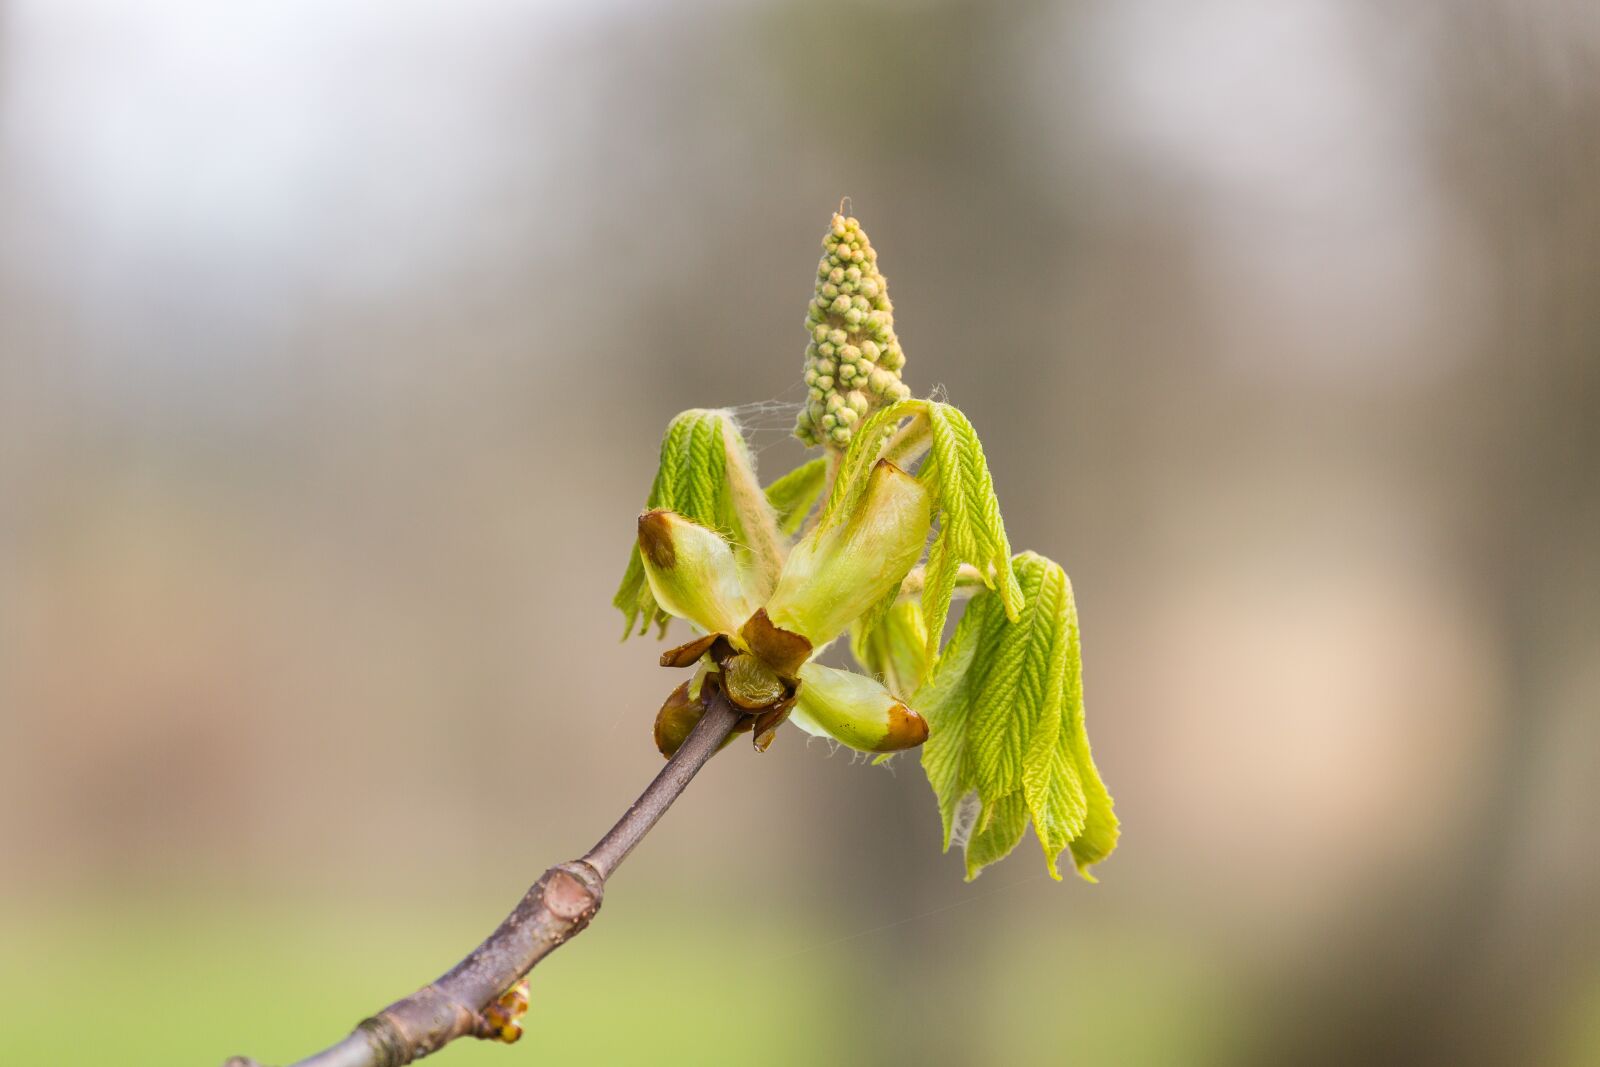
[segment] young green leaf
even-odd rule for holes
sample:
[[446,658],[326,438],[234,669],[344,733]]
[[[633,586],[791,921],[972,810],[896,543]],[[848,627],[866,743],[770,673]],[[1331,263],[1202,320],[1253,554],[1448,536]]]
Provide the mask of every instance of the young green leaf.
[[904,696],[916,692],[925,678],[929,664],[926,649],[926,632],[920,607],[915,601],[902,599],[896,595],[887,597],[882,609],[872,609],[852,626],[850,639],[852,655],[866,671],[880,678],[892,692]]
[[806,517],[822,493],[826,483],[827,457],[819,456],[784,475],[765,488],[765,497],[775,513],[779,529],[785,535],[792,536],[798,533]]
[[[731,413],[724,410],[693,409],[674,417],[663,436],[657,473],[646,504],[647,509],[665,509],[722,533],[730,541],[755,594],[766,596],[782,562],[783,544],[773,510],[755,477],[754,460]],[[652,595],[637,545],[633,546],[623,580],[612,602],[625,615],[625,638],[634,632],[635,624],[642,635],[653,622],[664,631],[668,617]]]
[[949,404],[930,403],[928,412],[931,447],[922,475],[931,481],[939,506],[938,529],[929,553],[922,607],[928,628],[928,656],[935,661],[962,563],[975,565],[986,583],[996,591],[1010,621],[1017,621],[1024,599],[1011,565],[1011,551],[981,443],[968,418]]
[[929,551],[921,602],[927,633],[928,659],[937,660],[943,629],[963,563],[973,565],[986,585],[997,592],[1009,620],[1017,620],[1023,596],[1012,570],[1010,547],[981,443],[968,418],[952,405],[928,400],[904,400],[876,412],[857,430],[840,462],[840,471],[819,522],[825,526],[854,512],[874,464],[887,447],[893,450],[893,435],[904,419],[913,418],[902,437],[927,437],[928,453],[917,475],[933,492],[937,529]]
[[977,805],[976,822],[965,845],[968,879],[1012,850],[1031,819],[1052,877],[1060,878],[1056,857],[1070,847],[1080,875],[1112,852],[1119,832],[1110,797],[1093,763],[1084,725],[1079,632],[1070,582],[1061,567],[1034,553],[1021,553],[1012,561],[1024,607],[1012,620],[999,590],[981,593],[969,605],[950,644],[912,702],[930,720],[931,736],[923,751],[923,765],[938,800],[947,850],[955,837],[963,804]]

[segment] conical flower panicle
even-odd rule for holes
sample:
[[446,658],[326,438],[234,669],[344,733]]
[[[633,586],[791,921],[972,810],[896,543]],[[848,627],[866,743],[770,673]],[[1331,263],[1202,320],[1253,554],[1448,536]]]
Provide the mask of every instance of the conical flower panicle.
[[818,265],[816,288],[805,323],[811,340],[807,347],[804,379],[808,389],[808,400],[797,421],[795,435],[806,444],[842,448],[849,443],[854,427],[877,408],[910,395],[900,376],[906,359],[894,331],[893,314],[885,279],[877,267],[877,255],[856,219],[836,213],[823,243],[824,253]]

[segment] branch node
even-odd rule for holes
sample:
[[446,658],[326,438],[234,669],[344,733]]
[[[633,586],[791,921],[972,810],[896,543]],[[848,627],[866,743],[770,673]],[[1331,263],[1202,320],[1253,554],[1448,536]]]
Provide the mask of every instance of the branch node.
[[577,925],[572,934],[582,929],[599,909],[603,898],[604,883],[599,873],[589,863],[579,860],[560,864],[553,869],[543,891],[543,904],[557,917]]

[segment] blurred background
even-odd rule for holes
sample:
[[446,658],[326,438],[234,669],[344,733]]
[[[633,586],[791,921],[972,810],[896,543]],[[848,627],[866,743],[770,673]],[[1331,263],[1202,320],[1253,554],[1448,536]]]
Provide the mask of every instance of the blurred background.
[[768,478],[793,466],[805,306],[827,218],[845,193],[883,256],[914,390],[942,389],[982,431],[1013,542],[1061,560],[1074,578],[1083,618],[1091,737],[1126,831],[1098,886],[1048,881],[1033,843],[968,886],[914,760],[876,770],[789,731],[761,758],[741,746],[719,757],[613,883],[601,921],[535,973],[529,1034],[513,1049],[454,1046],[450,1063],[895,1064],[1592,1064],[1600,1060],[1600,396],[1600,8],[1583,0],[1464,2],[779,3],[10,0],[0,7],[0,1027],[8,1063],[216,1064],[231,1053],[295,1060],[443,970],[489,930],[544,867],[585,850],[660,765],[648,731],[670,677],[610,606],[667,419],[687,406],[743,405]]

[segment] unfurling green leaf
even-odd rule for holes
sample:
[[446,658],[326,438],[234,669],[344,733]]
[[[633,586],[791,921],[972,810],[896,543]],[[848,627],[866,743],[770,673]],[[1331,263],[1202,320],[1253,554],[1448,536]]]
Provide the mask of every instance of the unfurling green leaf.
[[788,537],[798,533],[806,517],[820,496],[826,484],[827,457],[821,456],[798,467],[776,480],[765,489],[766,499],[774,511],[780,531]]
[[1024,598],[1011,564],[1011,551],[981,443],[968,418],[952,405],[930,403],[928,414],[931,447],[921,475],[931,483],[938,505],[938,529],[928,555],[927,576],[921,603],[928,630],[928,656],[936,661],[941,638],[962,563],[975,565],[986,584],[996,592],[1010,621],[1017,621]]
[[929,664],[926,648],[926,633],[920,607],[915,601],[899,599],[897,595],[885,598],[882,610],[875,608],[853,624],[851,631],[851,650],[854,657],[867,671],[881,678],[890,690],[901,695],[914,694],[924,681]]
[[1078,623],[1070,582],[1060,566],[1034,553],[1021,553],[1013,561],[1023,605],[1016,619],[1009,617],[1000,591],[983,592],[970,603],[947,649],[912,702],[928,717],[932,733],[921,760],[939,802],[946,848],[964,835],[968,878],[1013,850],[1031,818],[1052,876],[1058,878],[1057,856],[1070,847],[1078,873],[1092,880],[1087,869],[1111,853],[1119,833],[1110,798],[1093,763],[1085,728]]
[[818,525],[828,525],[853,512],[872,468],[881,456],[906,466],[925,448],[928,454],[917,475],[933,491],[937,529],[929,552],[921,603],[927,634],[929,661],[938,659],[940,639],[963,563],[973,565],[987,587],[996,591],[1009,619],[1017,620],[1023,597],[1011,568],[1009,543],[981,443],[967,416],[949,404],[926,400],[906,400],[877,411],[859,428],[841,461],[840,471]]
[[[730,411],[694,409],[674,417],[662,439],[658,470],[645,507],[670,511],[716,531],[729,539],[755,595],[766,596],[782,562],[782,543],[773,510],[755,477],[753,458]],[[637,630],[643,634],[653,622],[664,632],[668,616],[651,592],[637,545],[631,551],[628,566],[613,602],[625,616],[624,638]]]

